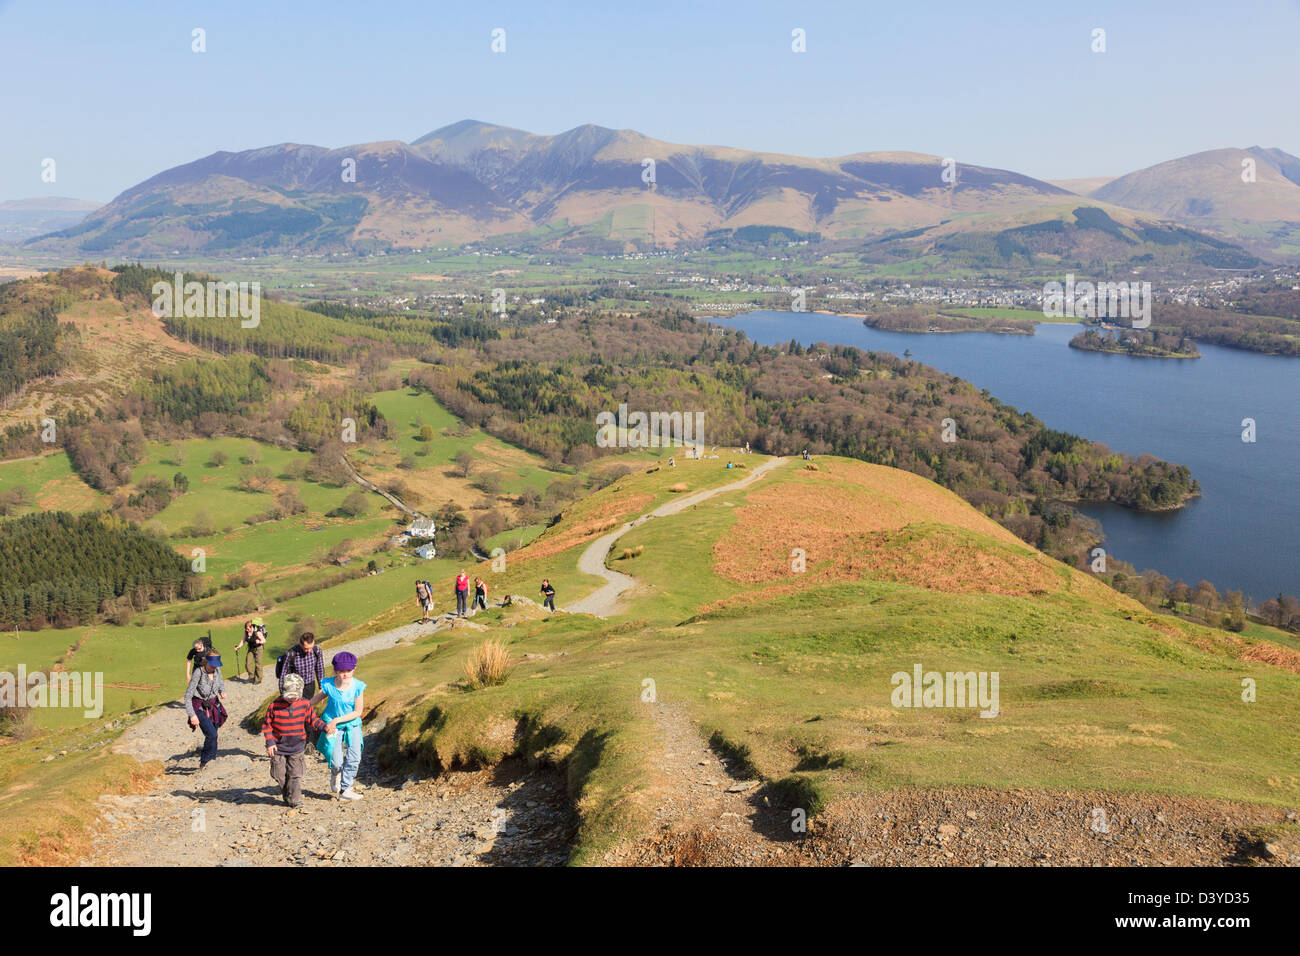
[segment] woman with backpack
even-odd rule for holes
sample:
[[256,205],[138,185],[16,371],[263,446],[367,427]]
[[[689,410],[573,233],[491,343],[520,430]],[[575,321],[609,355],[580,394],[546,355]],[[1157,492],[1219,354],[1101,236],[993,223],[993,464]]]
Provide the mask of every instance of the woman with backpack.
[[193,641],[191,650],[186,655],[186,675],[185,679],[188,686],[195,668],[201,668],[206,657],[211,654],[215,653],[210,635],[197,638]]
[[550,583],[548,578],[544,578],[539,592],[544,596],[543,606],[550,609],[553,613],[555,610],[555,589]]
[[267,634],[263,618],[258,617],[244,623],[244,636],[235,649],[236,655],[246,643],[248,647],[244,660],[246,674],[250,681],[259,685],[262,681],[262,654],[267,641]]
[[226,699],[224,680],[220,672],[222,661],[220,656],[214,653],[205,658],[202,666],[194,670],[185,694],[184,701],[190,727],[202,729],[205,741],[200,758],[200,771],[217,755],[217,742],[218,730],[225,722],[228,714],[221,702]]
[[473,607],[476,611],[480,609],[487,610],[487,586],[481,577],[475,577],[475,594]]
[[362,746],[362,720],[366,684],[353,676],[358,659],[351,652],[341,651],[332,658],[332,665],[335,675],[322,681],[321,690],[310,700],[313,707],[323,700],[329,701],[322,716],[326,723],[325,732],[318,737],[316,747],[331,767],[331,789],[341,800],[360,800],[363,795],[352,787],[361,760]]

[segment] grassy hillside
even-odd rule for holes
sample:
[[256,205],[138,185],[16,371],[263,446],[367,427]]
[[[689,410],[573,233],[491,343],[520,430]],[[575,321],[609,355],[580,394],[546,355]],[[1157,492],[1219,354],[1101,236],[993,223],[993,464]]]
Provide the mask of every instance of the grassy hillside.
[[[611,564],[639,580],[626,613],[610,621],[494,609],[479,622],[502,620],[517,668],[506,685],[469,692],[463,683],[460,663],[482,634],[452,632],[368,659],[363,666],[386,727],[384,757],[441,768],[489,763],[516,749],[538,759],[565,760],[583,821],[578,859],[590,861],[644,824],[660,752],[652,712],[640,700],[648,679],[660,699],[681,707],[716,745],[744,758],[759,777],[813,801],[892,787],[953,785],[1140,790],[1279,804],[1293,803],[1300,792],[1300,762],[1275,729],[1300,717],[1300,656],[1286,648],[1156,616],[1096,581],[1036,552],[947,492],[912,474],[840,459],[820,459],[815,473],[791,463],[744,492],[721,494],[681,515],[648,521],[618,541]],[[708,462],[627,478],[591,498],[513,559],[493,589],[532,592],[542,572],[559,579],[561,608],[598,583],[562,573],[596,532],[582,533],[598,516],[618,518],[653,507],[672,478],[703,487],[723,470]],[[1000,714],[983,720],[970,708],[893,708],[891,676],[920,663],[926,670],[999,672]],[[1258,701],[1242,702],[1242,679],[1257,680]],[[806,551],[806,571],[791,571],[790,551]]]

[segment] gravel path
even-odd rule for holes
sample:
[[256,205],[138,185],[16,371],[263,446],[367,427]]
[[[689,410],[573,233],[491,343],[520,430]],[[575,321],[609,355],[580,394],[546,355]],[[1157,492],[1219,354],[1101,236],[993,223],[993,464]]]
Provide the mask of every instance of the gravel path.
[[[219,734],[219,757],[198,771],[199,731],[190,731],[180,702],[168,705],[125,732],[113,749],[146,760],[163,760],[166,771],[145,794],[100,797],[101,816],[86,865],[109,867],[127,865],[560,865],[566,860],[575,825],[561,774],[529,770],[510,760],[490,771],[446,774],[428,778],[379,774],[374,763],[374,736],[383,726],[370,724],[358,782],[365,799],[350,803],[334,799],[328,789],[328,768],[311,750],[307,756],[302,809],[286,809],[271,776],[261,736],[239,726],[275,689],[273,661],[260,685],[241,677],[226,680],[229,719]],[[427,625],[413,623],[342,646],[328,648],[327,657],[345,648],[360,656],[439,631],[451,622],[446,615]],[[454,626],[480,628],[470,620]]]
[[768,471],[787,460],[780,457],[774,457],[753,468],[745,477],[735,482],[674,499],[595,540],[583,552],[577,565],[582,572],[603,578],[606,583],[593,593],[563,608],[570,613],[586,613],[601,617],[608,617],[622,611],[620,597],[637,583],[634,577],[606,567],[606,560],[610,550],[625,533],[653,518],[676,514],[716,495],[733,491],[746,487]]

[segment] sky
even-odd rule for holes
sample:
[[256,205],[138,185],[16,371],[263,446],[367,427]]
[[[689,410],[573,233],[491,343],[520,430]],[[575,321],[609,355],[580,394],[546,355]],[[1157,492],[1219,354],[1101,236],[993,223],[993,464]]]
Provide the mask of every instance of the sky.
[[[0,0],[0,200],[56,195],[103,201],[162,170],[211,154],[289,142],[335,147],[385,140],[410,140],[467,117],[551,135],[584,123],[631,129],[669,142],[731,146],[819,157],[897,148],[1053,179],[1120,174],[1200,150],[1259,145],[1300,153],[1300,0],[1242,0],[1238,3],[1046,0],[982,3],[942,0],[742,3],[718,0],[496,2],[233,0],[214,2]],[[492,31],[505,30],[505,52],[492,52]],[[195,28],[205,30],[206,52],[193,52]],[[1096,29],[1105,30],[1105,52],[1093,52]],[[45,159],[54,159],[54,182],[42,181]],[[792,50],[795,29],[804,31],[806,51]]]

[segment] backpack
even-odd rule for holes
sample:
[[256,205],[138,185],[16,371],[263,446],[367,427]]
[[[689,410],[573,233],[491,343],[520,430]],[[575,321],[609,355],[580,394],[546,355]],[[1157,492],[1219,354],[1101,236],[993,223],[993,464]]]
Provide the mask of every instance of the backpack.
[[267,643],[268,637],[265,625],[255,625],[253,629],[251,642],[249,643],[254,645],[261,644]]
[[286,660],[286,655],[282,654],[277,659],[275,666],[275,675],[277,680],[282,678]]

